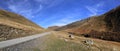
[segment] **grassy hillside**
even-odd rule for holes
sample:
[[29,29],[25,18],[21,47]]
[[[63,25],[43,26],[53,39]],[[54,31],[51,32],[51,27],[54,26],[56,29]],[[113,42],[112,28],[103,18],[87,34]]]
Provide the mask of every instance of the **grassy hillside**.
[[97,17],[99,16],[96,16],[92,17],[82,20],[75,22],[72,23],[65,26],[61,27],[55,30],[64,30],[69,32],[73,32],[77,34],[81,34],[88,33],[93,30],[102,31],[106,31],[105,25],[106,23],[105,24],[104,20],[102,16]]
[[[98,16],[94,16],[80,21],[74,22],[65,26],[59,28],[56,30],[63,30],[61,31],[71,32],[75,34],[76,35],[81,35],[82,34],[83,35],[84,34],[90,37],[102,39],[98,37],[102,37],[106,40],[111,40],[112,38],[112,41],[120,41],[120,39],[118,35],[120,35],[120,6],[116,8],[111,10],[108,12],[102,15]],[[109,34],[110,35],[107,34],[108,32]]]
[[38,28],[42,28],[40,27],[36,24],[27,19],[20,15],[10,12],[4,10],[0,10],[0,18],[4,20],[5,21],[7,21],[16,22],[16,23],[28,26],[32,26]]
[[26,36],[38,33],[42,31],[44,29],[42,28],[36,24],[27,19],[20,15],[10,12],[4,10],[0,10],[0,40],[4,40],[11,39],[15,38],[20,37]]

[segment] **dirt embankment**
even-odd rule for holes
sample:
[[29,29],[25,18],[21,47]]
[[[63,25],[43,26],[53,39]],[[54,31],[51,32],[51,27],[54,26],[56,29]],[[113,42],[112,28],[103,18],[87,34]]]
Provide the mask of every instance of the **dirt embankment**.
[[27,36],[37,33],[37,32],[32,31],[28,30],[24,30],[22,29],[16,28],[9,26],[0,24],[0,39],[1,41],[6,40],[7,40],[20,37]]

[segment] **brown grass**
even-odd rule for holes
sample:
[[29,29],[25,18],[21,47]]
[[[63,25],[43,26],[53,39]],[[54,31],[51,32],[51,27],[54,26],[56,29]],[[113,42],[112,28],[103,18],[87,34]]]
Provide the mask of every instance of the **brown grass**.
[[35,29],[33,28],[39,29],[37,28],[41,29],[39,28],[43,29],[36,24],[27,19],[20,15],[10,12],[8,12],[4,10],[0,10],[0,24],[10,25],[11,26],[19,28],[24,28],[28,29],[26,28],[31,29]]
[[[114,49],[117,51],[119,51],[120,49],[119,50],[120,44],[120,43],[115,42],[107,41],[96,39],[82,37],[74,36],[75,38],[71,40],[70,38],[69,40],[68,34],[65,32],[53,32],[52,35],[47,36],[47,39],[44,39],[45,41],[46,42],[40,45],[41,49],[40,47],[41,51],[101,51],[99,50],[104,51],[114,51]],[[94,44],[90,46],[86,44],[83,42],[85,40],[93,40]],[[34,49],[38,49],[40,48],[36,48]]]
[[20,37],[31,35],[43,32],[43,28],[42,28],[36,24],[27,19],[20,15],[10,12],[4,10],[0,10],[0,42],[2,40],[6,40]]

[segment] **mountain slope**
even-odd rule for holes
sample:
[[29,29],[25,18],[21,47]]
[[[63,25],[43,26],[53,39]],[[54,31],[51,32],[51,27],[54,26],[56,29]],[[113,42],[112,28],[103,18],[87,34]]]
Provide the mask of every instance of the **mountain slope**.
[[20,15],[10,12],[4,10],[0,10],[0,40],[4,40],[16,38],[24,36],[26,36],[41,32],[41,31],[44,29],[40,27],[36,24],[27,19]]
[[95,16],[93,17],[92,17],[82,20],[75,22],[72,23],[62,27],[61,27],[56,30],[64,30],[77,33],[77,34],[81,33],[79,34],[87,33],[93,30],[102,31],[106,31],[106,28],[104,28],[106,23],[104,21],[102,16],[97,17],[99,16]]
[[115,32],[119,32],[120,30],[120,6],[112,10],[107,13],[104,14],[105,18],[104,16],[104,19],[107,24],[106,25],[108,29],[109,30]]
[[61,26],[51,26],[46,29],[50,30],[55,30]]
[[72,23],[62,27],[61,27],[56,30],[63,30],[69,32],[71,32],[77,35],[82,35],[80,34],[86,35],[90,37],[102,39],[106,40],[119,41],[120,41],[119,34],[120,36],[120,6],[116,8],[111,10],[108,12],[102,15],[98,16],[94,16],[83,20]]

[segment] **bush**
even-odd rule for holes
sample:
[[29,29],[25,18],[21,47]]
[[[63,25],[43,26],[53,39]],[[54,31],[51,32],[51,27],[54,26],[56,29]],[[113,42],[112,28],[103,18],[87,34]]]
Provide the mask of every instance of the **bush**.
[[119,32],[101,32],[95,31],[91,31],[89,34],[90,37],[95,38],[101,39],[105,40],[114,41],[120,42],[120,36],[119,38],[120,34]]

